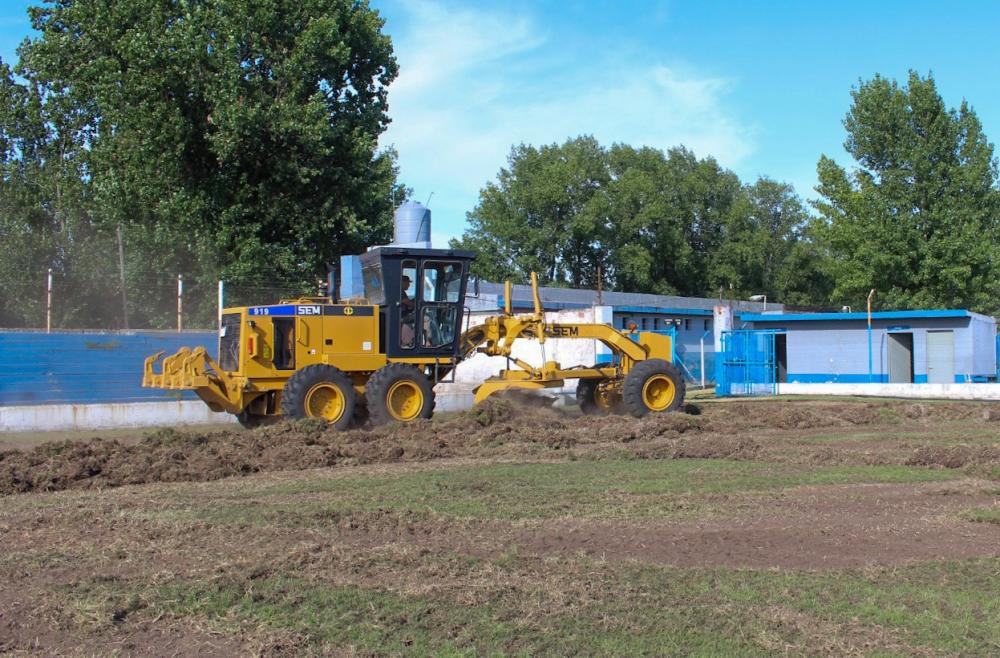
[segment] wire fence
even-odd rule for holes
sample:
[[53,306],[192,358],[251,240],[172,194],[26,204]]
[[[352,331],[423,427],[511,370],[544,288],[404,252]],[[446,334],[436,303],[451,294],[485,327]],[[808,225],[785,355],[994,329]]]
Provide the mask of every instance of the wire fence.
[[126,278],[124,285],[119,274],[83,280],[66,278],[50,270],[0,280],[0,328],[52,331],[65,330],[192,330],[217,328],[219,308],[272,304],[284,299],[326,294],[317,282],[310,285],[297,281],[269,281],[249,283],[206,280],[182,275],[154,275]]

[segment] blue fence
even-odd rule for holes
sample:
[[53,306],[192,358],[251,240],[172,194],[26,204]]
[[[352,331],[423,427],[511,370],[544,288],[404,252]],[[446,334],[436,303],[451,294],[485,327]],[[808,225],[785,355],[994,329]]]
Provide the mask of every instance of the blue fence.
[[721,339],[721,351],[716,357],[716,395],[720,397],[739,396],[772,395],[776,394],[776,373],[774,332],[763,330],[739,330],[722,332]]
[[[700,350],[696,349],[685,351],[682,346],[678,346],[675,357],[689,382],[695,384],[700,384],[702,373],[702,360]],[[716,372],[715,363],[716,356],[710,343],[707,347],[704,360],[705,370],[705,383],[709,385],[714,384]]]
[[161,350],[172,353],[183,347],[205,346],[214,357],[217,350],[217,335],[214,331],[174,333],[166,332],[73,332],[45,333],[17,331],[0,333],[0,406],[32,404],[99,403],[195,399],[194,393],[186,391],[170,391],[141,388],[143,358]]
[[[702,375],[702,357],[699,349],[687,350],[684,345],[678,343],[676,329],[672,327],[664,330],[643,330],[649,333],[653,333],[670,336],[672,340],[673,350],[672,360],[680,369],[687,382],[696,384],[700,384]],[[714,383],[716,372],[715,360],[716,356],[710,341],[704,357],[705,371],[705,380],[707,384]],[[611,353],[597,356],[597,364],[611,363],[615,360]],[[638,334],[629,335],[634,341],[638,341]]]

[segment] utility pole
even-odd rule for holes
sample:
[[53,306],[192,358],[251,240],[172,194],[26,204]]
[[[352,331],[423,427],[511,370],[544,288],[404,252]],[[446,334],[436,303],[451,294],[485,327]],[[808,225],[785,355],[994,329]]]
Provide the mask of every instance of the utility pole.
[[872,300],[876,292],[875,288],[872,288],[867,298],[867,327],[868,349],[868,377],[869,383],[874,382],[873,367],[873,356],[872,333]]
[[220,279],[218,282],[218,291],[217,295],[218,313],[218,327],[221,328],[222,324],[222,313],[224,306],[224,281]]
[[121,223],[119,222],[117,229],[118,254],[120,275],[121,293],[122,308],[123,314],[123,328],[127,330],[129,329],[127,306],[126,286],[124,258],[124,250],[123,245]]
[[182,307],[183,293],[183,275],[178,274],[177,281],[177,332],[181,332],[183,327],[182,317],[183,313]]
[[52,297],[53,279],[52,268],[48,268],[47,275],[47,288],[46,311],[46,333],[51,333],[52,317]]

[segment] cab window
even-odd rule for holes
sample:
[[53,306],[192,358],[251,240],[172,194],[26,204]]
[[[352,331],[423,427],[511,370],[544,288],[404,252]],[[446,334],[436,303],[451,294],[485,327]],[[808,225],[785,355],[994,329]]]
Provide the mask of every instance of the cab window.
[[362,274],[365,298],[369,304],[378,305],[384,304],[385,299],[382,272],[381,266],[377,263],[373,263],[362,268]]
[[427,306],[422,309],[421,342],[423,347],[442,347],[450,345],[454,342],[457,313],[457,305],[443,305],[439,306]]
[[459,300],[461,289],[462,269],[460,263],[454,262],[430,261],[424,264],[422,293],[424,302],[436,302],[455,303]]
[[415,260],[404,260],[401,267],[400,288],[400,328],[399,337],[400,347],[409,349],[414,347],[416,335],[415,299],[417,290],[417,265]]

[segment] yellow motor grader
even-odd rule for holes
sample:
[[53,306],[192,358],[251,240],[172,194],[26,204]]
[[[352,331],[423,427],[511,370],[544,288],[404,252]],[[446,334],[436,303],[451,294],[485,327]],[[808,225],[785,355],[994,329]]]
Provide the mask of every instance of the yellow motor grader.
[[[448,380],[458,363],[478,353],[507,357],[509,367],[475,388],[476,404],[496,392],[561,387],[567,379],[578,379],[577,399],[585,413],[606,413],[621,408],[635,416],[675,410],[684,402],[684,379],[672,362],[672,337],[651,332],[621,331],[602,323],[547,323],[538,293],[537,278],[532,274],[533,313],[514,315],[511,306],[511,285],[506,283],[503,312],[463,331],[466,290],[473,251],[379,247],[361,255],[364,297],[336,302],[328,297],[286,300],[274,305],[224,308],[219,329],[218,361],[204,347],[184,348],[162,360],[161,372],[154,372],[163,351],[145,359],[143,387],[193,390],[213,411],[233,413],[245,427],[280,417],[325,419],[340,430],[371,421],[375,424],[430,418],[434,408],[434,384]],[[538,367],[512,356],[512,343],[523,338],[544,343],[548,338],[597,340],[610,348],[611,363],[564,369],[552,360]]]

